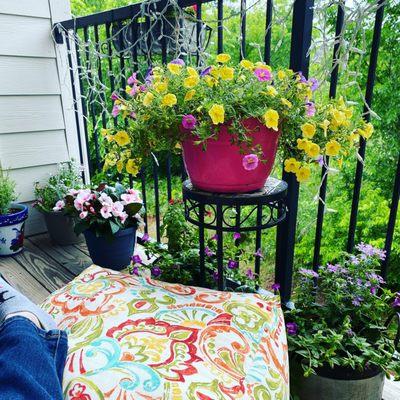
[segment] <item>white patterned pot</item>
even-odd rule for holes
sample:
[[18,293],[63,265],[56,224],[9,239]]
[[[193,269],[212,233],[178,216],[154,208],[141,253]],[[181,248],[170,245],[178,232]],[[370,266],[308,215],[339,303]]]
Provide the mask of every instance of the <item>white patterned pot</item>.
[[27,206],[20,204],[12,204],[10,208],[12,212],[10,214],[0,215],[0,256],[7,256],[19,253],[23,248],[24,233],[25,221],[28,216],[28,210]]

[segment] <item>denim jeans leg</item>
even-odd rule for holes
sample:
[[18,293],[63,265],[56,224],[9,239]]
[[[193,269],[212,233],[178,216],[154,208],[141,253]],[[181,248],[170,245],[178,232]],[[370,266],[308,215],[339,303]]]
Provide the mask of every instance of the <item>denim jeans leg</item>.
[[62,400],[62,376],[68,349],[67,336],[65,332],[57,330],[45,331],[36,327],[30,320],[19,316],[15,316],[3,322],[0,326],[0,400]]

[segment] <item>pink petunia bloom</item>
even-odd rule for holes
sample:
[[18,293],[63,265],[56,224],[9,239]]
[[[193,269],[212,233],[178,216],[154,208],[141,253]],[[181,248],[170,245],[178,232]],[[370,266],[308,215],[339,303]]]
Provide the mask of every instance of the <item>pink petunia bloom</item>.
[[117,117],[119,115],[120,111],[120,106],[118,105],[114,105],[111,113],[113,117]]
[[257,155],[255,154],[248,154],[243,157],[242,164],[245,170],[249,171],[252,170],[256,169],[259,163],[259,160]]
[[79,218],[81,219],[85,219],[87,217],[88,213],[88,211],[83,211],[79,214]]
[[262,68],[256,68],[254,71],[254,75],[256,76],[259,81],[270,81],[272,77],[271,73],[269,70]]
[[138,82],[137,78],[137,74],[135,73],[133,73],[127,80],[128,85],[132,86],[133,85],[137,83]]
[[139,88],[137,85],[133,85],[130,91],[129,90],[129,95],[133,97],[134,96],[138,93],[140,89]]
[[189,115],[184,115],[182,118],[182,124],[183,128],[190,130],[192,130],[195,128],[197,121],[195,117],[191,114],[187,114]]
[[59,200],[59,202],[58,200],[53,208],[53,211],[58,211],[62,210],[65,206],[65,202],[63,200]]
[[83,210],[83,203],[81,199],[77,198],[74,201],[74,206],[76,210],[81,211]]
[[119,97],[117,93],[115,92],[113,92],[111,96],[111,99],[114,101],[118,99],[119,99]]
[[106,219],[110,218],[112,215],[111,211],[111,207],[107,205],[102,205],[104,206],[100,209],[100,213],[103,218]]

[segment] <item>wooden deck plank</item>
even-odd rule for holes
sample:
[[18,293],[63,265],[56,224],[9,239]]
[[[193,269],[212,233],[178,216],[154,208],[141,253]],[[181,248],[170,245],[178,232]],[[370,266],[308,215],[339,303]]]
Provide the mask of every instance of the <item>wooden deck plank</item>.
[[28,240],[44,252],[50,257],[62,265],[75,276],[80,274],[83,270],[92,264],[92,261],[89,256],[78,247],[73,245],[61,246],[53,244],[47,234],[40,234],[42,235],[31,236]]
[[49,291],[54,291],[67,283],[73,279],[74,275],[36,246],[27,239],[24,244],[25,250],[14,258]]
[[25,269],[12,257],[6,258],[0,258],[0,272],[9,283],[35,303],[38,304],[43,302],[50,292]]

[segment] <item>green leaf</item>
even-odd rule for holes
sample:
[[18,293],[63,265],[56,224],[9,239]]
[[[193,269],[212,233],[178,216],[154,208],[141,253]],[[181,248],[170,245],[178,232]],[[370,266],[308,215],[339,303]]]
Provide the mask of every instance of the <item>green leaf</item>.
[[109,223],[111,230],[112,234],[114,235],[120,230],[120,226],[116,223],[110,220],[109,219]]

